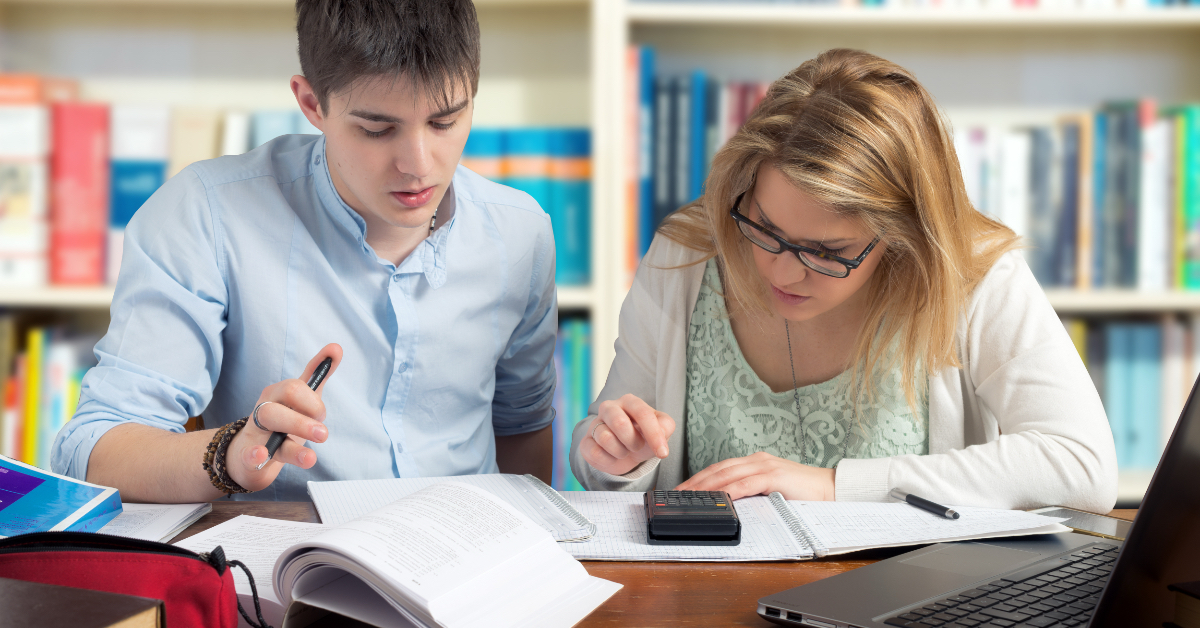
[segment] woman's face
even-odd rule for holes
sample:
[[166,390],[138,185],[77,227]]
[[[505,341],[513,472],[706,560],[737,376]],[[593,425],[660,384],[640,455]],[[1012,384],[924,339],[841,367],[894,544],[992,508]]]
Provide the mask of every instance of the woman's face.
[[[773,166],[765,163],[759,170],[753,193],[744,198],[741,210],[748,218],[768,228],[788,242],[824,251],[846,259],[858,258],[876,236],[864,231],[862,226],[842,216],[795,187]],[[786,319],[799,322],[816,320],[822,317],[850,315],[865,302],[864,285],[868,283],[876,268],[885,246],[881,240],[857,268],[852,270],[846,278],[836,278],[818,273],[802,263],[793,252],[773,254],[749,242],[759,274],[767,282],[773,310]]]

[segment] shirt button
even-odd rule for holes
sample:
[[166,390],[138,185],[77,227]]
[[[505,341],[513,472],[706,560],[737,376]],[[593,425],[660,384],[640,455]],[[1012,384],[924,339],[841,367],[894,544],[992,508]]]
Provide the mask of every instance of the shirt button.
[[322,161],[322,158],[319,154],[315,159],[315,163],[319,165]]
[[403,373],[407,371],[408,367],[407,363],[406,362],[402,362],[399,366],[398,368],[398,372]]
[[392,276],[392,280],[393,282],[397,282],[400,280],[400,276],[398,274]]

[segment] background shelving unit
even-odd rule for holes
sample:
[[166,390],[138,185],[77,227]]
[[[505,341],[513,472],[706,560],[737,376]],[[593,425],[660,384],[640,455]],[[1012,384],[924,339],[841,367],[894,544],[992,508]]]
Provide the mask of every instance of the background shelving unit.
[[[1078,11],[1026,9],[863,8],[782,3],[658,2],[613,0],[592,3],[592,58],[595,214],[607,217],[594,236],[594,246],[607,252],[609,265],[618,266],[624,252],[625,214],[621,186],[626,176],[626,108],[623,91],[603,88],[625,84],[625,49],[631,43],[655,46],[659,74],[675,74],[701,68],[720,79],[770,81],[827,48],[842,47],[863,48],[908,67],[929,88],[955,126],[998,121],[1023,123],[1050,120],[1065,111],[1089,110],[1104,100],[1150,96],[1165,104],[1200,99],[1200,76],[1191,70],[1200,59],[1200,12],[1195,9]],[[1200,313],[1200,293],[1050,290],[1047,295],[1059,314],[1080,316],[1149,315],[1172,312]],[[617,308],[627,288],[623,271],[597,275],[597,308],[594,331],[597,364],[608,366],[613,356],[610,341],[616,337],[615,320],[604,314]],[[1149,473],[1121,473],[1120,501],[1139,500],[1149,480]]]
[[[874,51],[913,70],[958,125],[997,118],[1050,119],[1059,112],[1091,108],[1102,100],[1150,95],[1165,103],[1200,99],[1200,11],[1183,9],[1089,11],[824,8],[779,2],[745,3],[613,0],[476,0],[482,29],[483,66],[474,122],[476,126],[556,125],[591,126],[593,133],[592,277],[590,286],[559,288],[560,310],[587,313],[592,323],[593,389],[599,392],[611,363],[619,308],[627,290],[624,196],[626,140],[625,53],[630,42],[656,46],[660,72],[675,73],[702,67],[720,78],[769,81],[823,50],[841,45]],[[0,68],[77,77],[84,97],[117,102],[244,108],[294,107],[286,79],[299,70],[295,54],[293,0],[0,0]],[[1085,316],[1200,311],[1200,294],[1053,290],[1047,294],[1059,313]],[[112,289],[49,288],[42,290],[0,289],[0,306],[77,313],[105,322]],[[1122,476],[1122,498],[1136,497],[1145,480]]]

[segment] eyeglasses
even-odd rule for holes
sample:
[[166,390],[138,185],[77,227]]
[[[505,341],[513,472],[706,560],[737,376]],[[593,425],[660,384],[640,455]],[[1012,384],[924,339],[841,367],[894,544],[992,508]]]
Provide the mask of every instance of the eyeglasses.
[[879,236],[875,237],[862,253],[852,259],[842,258],[821,250],[794,244],[783,239],[767,228],[751,220],[740,212],[739,208],[745,193],[738,196],[733,207],[730,211],[730,216],[736,221],[741,232],[748,240],[762,249],[777,255],[785,250],[793,252],[805,266],[821,274],[837,278],[843,278],[849,275],[850,271],[860,266],[863,261],[879,241]]

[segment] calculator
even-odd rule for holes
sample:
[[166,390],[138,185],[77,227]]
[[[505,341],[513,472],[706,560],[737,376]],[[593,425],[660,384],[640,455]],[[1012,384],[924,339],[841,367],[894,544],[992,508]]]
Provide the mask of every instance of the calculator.
[[650,491],[645,493],[644,498],[649,543],[656,545],[738,545],[740,541],[741,524],[728,493],[721,491]]

